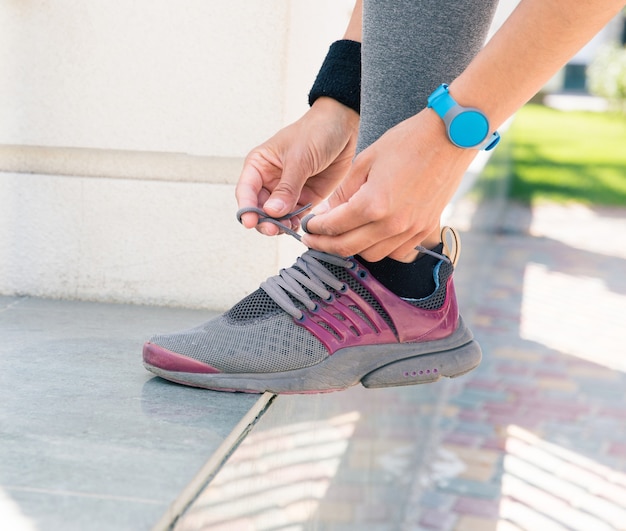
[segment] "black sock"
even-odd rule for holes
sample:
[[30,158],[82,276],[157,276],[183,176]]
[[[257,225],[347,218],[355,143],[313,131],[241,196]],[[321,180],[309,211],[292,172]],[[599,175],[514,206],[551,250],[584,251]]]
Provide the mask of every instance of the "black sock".
[[[377,262],[369,262],[357,255],[357,258],[383,286],[402,298],[419,299],[429,296],[435,291],[436,286],[432,270],[441,259],[427,254],[420,254],[414,262],[408,263],[399,262],[389,257]],[[431,250],[441,254],[443,250],[443,244],[439,244]]]

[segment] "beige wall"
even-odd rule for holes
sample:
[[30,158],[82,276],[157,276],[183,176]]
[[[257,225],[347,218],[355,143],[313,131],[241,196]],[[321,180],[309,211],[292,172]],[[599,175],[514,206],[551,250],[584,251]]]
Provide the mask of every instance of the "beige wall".
[[245,153],[306,110],[306,94],[331,41],[341,37],[353,0],[279,0],[218,2],[209,0],[147,0],[130,2],[103,0],[10,0],[0,5],[0,293],[215,308],[224,308],[252,290],[280,265],[287,265],[301,249],[287,238],[268,239],[243,230],[235,221],[234,185]]
[[132,1],[86,0],[12,1],[2,2],[0,9],[0,101],[9,103],[0,110],[0,143],[190,153],[215,156],[243,156],[251,146],[262,141],[284,122],[287,109],[304,108],[307,85],[329,43],[341,34],[349,7],[342,1],[315,2],[276,0],[253,1],[169,0]]

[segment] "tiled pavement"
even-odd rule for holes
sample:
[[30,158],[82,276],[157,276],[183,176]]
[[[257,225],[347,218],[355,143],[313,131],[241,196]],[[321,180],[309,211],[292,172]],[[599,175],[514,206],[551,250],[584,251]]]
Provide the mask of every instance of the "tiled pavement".
[[431,385],[381,390],[351,389],[342,393],[311,396],[280,396],[223,468],[178,523],[177,530],[209,529],[430,530],[485,531],[577,529],[583,531],[626,529],[626,343],[621,336],[626,324],[626,210],[546,205],[530,210],[509,204],[495,234],[470,231],[457,276],[462,308],[485,352],[482,365],[468,376]]

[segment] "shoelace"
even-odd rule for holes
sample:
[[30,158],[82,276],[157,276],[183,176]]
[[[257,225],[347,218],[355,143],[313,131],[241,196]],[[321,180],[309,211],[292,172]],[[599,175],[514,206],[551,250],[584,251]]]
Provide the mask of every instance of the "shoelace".
[[[339,292],[345,291],[348,286],[337,278],[320,262],[324,262],[349,269],[357,266],[351,259],[319,251],[308,249],[291,267],[281,269],[278,275],[267,279],[260,286],[284,311],[299,320],[303,318],[304,314],[294,303],[294,299],[298,301],[311,312],[319,306],[303,288],[306,288],[324,301],[329,302],[333,300],[333,294],[328,290],[327,286]],[[241,224],[243,214],[252,212],[259,216],[258,224],[267,222],[279,227],[279,229],[300,241],[302,236],[282,222],[297,216],[310,208],[311,203],[301,208],[278,218],[269,216],[262,209],[251,207],[244,208],[237,211],[236,216]],[[418,245],[415,249],[422,253],[430,255],[450,263],[450,259],[446,256]]]
[[236,216],[239,222],[242,223],[242,216],[247,213],[256,213],[259,217],[257,224],[258,225],[265,222],[270,223],[278,227],[284,232],[294,237],[300,242],[301,238],[300,234],[281,222],[293,218],[311,208],[312,204],[310,203],[299,209],[280,217],[272,217],[267,215],[262,209],[253,207],[248,207],[237,210]]

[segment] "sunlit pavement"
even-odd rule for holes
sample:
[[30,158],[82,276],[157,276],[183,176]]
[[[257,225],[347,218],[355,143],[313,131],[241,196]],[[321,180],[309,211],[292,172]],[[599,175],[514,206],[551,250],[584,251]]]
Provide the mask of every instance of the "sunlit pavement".
[[279,397],[186,514],[179,520],[176,529],[247,530],[276,529],[509,531],[574,529],[584,531],[626,529],[626,344],[622,336],[626,327],[626,210],[547,205],[529,209],[508,205],[494,235],[467,234],[466,246],[473,246],[465,266],[462,256],[457,276],[462,308],[484,350],[484,361],[478,369],[466,376],[429,385],[381,390],[351,389],[342,393]]

